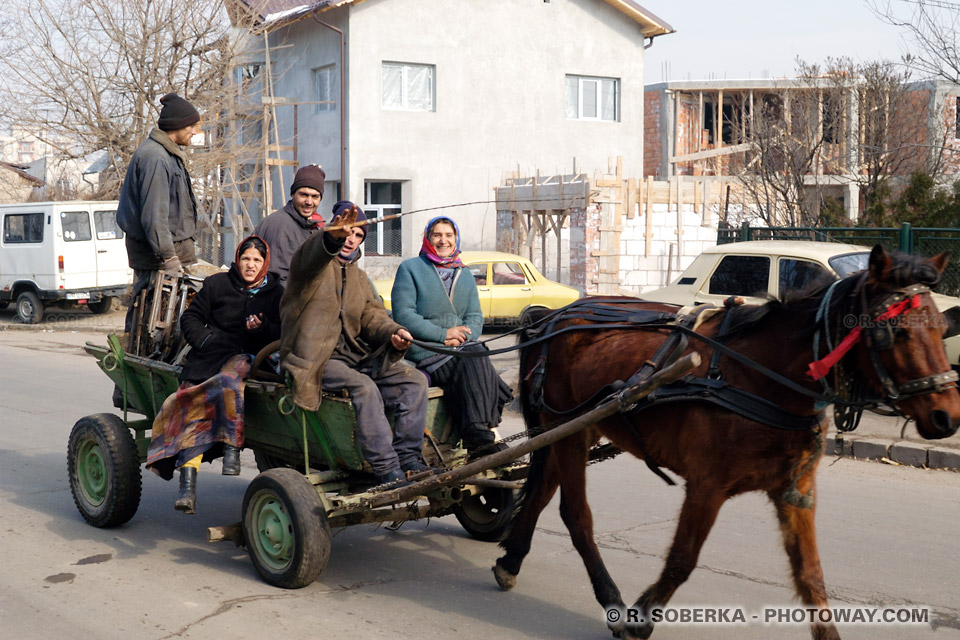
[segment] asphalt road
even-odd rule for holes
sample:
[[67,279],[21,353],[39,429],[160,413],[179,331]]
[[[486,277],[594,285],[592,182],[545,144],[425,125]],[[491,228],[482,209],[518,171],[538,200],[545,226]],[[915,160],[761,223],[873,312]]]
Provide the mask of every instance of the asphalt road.
[[[238,521],[245,484],[257,473],[247,451],[241,478],[220,477],[219,467],[205,464],[199,477],[199,514],[189,517],[172,510],[177,487],[145,472],[143,501],[135,518],[123,527],[106,531],[87,526],[73,505],[66,476],[66,441],[74,421],[87,414],[110,411],[110,383],[78,346],[94,335],[72,332],[0,331],[0,359],[4,371],[0,394],[0,522],[0,639],[97,638],[419,638],[609,638],[584,570],[553,505],[546,509],[516,590],[505,594],[497,589],[489,569],[499,554],[496,546],[469,539],[452,517],[403,525],[397,532],[367,524],[335,532],[330,564],[315,584],[297,591],[278,590],[260,581],[244,551],[229,543],[205,543],[206,527]],[[927,607],[938,639],[960,638],[960,558],[955,549],[960,516],[960,474],[843,460],[821,466],[818,520],[821,554],[832,605]],[[741,608],[748,616],[768,608],[795,604],[773,511],[762,495],[747,495],[727,503],[701,555],[699,567],[673,600],[672,606]],[[637,461],[624,456],[589,468],[589,490],[599,542],[609,569],[629,602],[657,577],[675,524],[683,489],[666,486]],[[809,638],[807,625],[764,626],[753,621],[746,625],[660,625],[653,638]],[[929,638],[929,626],[842,626],[844,638]]]

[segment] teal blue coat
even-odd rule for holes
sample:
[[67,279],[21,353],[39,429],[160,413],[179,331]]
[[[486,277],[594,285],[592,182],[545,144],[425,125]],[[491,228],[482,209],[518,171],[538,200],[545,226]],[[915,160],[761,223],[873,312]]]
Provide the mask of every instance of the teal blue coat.
[[[450,296],[447,295],[434,264],[421,256],[404,261],[398,268],[391,295],[393,318],[396,322],[408,329],[414,338],[443,345],[447,328],[467,325],[472,331],[471,339],[479,340],[482,332],[483,318],[475,281],[469,269],[465,267],[457,268]],[[416,362],[433,355],[431,351],[412,345],[407,351],[406,358]]]

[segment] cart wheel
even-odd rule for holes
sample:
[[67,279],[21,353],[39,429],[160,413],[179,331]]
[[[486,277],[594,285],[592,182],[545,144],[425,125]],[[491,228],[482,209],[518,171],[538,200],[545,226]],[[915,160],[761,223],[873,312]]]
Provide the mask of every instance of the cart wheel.
[[40,323],[43,317],[44,311],[43,305],[36,293],[29,291],[24,291],[18,296],[16,306],[17,311],[20,321],[25,324],[36,324]]
[[324,508],[317,491],[303,475],[292,469],[277,468],[258,475],[247,488],[243,502],[243,530],[250,557],[259,575],[270,585],[290,589],[301,588],[314,582],[326,566],[330,555],[331,538]]
[[455,507],[454,512],[457,519],[466,531],[473,537],[481,541],[492,542],[500,540],[506,532],[509,526],[516,501],[515,490],[502,488],[484,488],[482,492],[465,498]]
[[93,314],[98,315],[105,313],[111,310],[114,297],[104,296],[98,301],[96,302],[88,302],[87,307]]
[[93,526],[104,528],[119,526],[129,521],[137,511],[141,496],[141,478],[138,453],[131,432],[122,419],[114,414],[96,414],[81,419],[75,424],[69,437],[67,461],[70,486],[74,501],[83,518]]

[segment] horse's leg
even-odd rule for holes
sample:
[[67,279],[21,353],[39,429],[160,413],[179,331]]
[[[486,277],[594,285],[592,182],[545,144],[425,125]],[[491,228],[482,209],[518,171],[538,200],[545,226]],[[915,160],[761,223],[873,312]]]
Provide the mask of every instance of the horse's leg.
[[[592,515],[586,496],[586,465],[590,443],[583,437],[574,435],[554,445],[558,467],[565,470],[560,479],[561,493],[560,515],[570,534],[572,542],[582,559],[591,581],[596,599],[606,611],[615,608],[622,611],[624,606],[620,592],[608,572],[603,562],[594,538]],[[608,625],[616,631],[622,629],[623,621],[618,619],[611,622],[608,615]]]
[[[770,497],[774,504],[782,531],[785,549],[789,558],[797,593],[804,605],[824,609],[828,607],[828,603],[816,538],[815,524],[815,486],[814,476],[816,464],[813,469],[801,478],[797,488],[803,494],[809,493],[814,499],[810,507],[806,508],[789,504],[785,501],[782,490],[769,492]],[[840,636],[834,624],[815,622],[812,626],[812,635],[817,640],[839,640]]]
[[513,518],[508,536],[499,544],[507,553],[496,561],[493,571],[498,584],[504,590],[513,589],[523,560],[530,550],[532,539],[539,516],[554,495],[559,483],[559,473],[553,453],[553,446],[534,452],[528,476],[524,486],[521,506]]
[[699,483],[688,483],[685,498],[681,511],[678,526],[663,570],[657,582],[650,586],[639,598],[634,606],[646,621],[639,625],[630,625],[628,620],[626,638],[649,638],[654,626],[646,614],[655,608],[665,606],[680,585],[686,581],[696,565],[700,551],[727,496],[722,492]]

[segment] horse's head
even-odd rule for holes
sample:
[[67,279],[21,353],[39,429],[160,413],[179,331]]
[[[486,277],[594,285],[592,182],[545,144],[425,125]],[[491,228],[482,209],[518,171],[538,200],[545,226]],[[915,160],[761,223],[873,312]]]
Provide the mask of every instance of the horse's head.
[[952,436],[960,425],[960,396],[956,384],[957,376],[947,359],[943,342],[947,324],[931,298],[929,287],[936,284],[948,261],[949,251],[930,259],[888,253],[878,244],[871,253],[868,268],[852,293],[856,298],[848,308],[857,310],[855,322],[848,317],[842,320],[847,327],[858,327],[862,338],[856,353],[857,366],[875,390],[885,396],[886,400],[915,421],[920,435],[928,440]]

